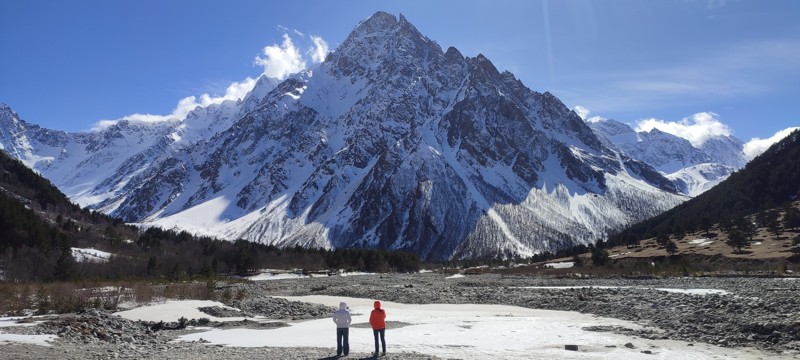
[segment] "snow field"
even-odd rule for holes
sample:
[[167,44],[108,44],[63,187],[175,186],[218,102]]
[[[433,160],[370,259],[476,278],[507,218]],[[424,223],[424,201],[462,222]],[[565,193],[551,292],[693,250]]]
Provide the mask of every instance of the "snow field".
[[[649,340],[606,332],[589,332],[581,329],[590,326],[619,326],[636,329],[641,326],[625,321],[571,312],[529,309],[514,306],[459,304],[426,304],[422,305],[382,302],[387,312],[387,320],[411,324],[403,327],[387,329],[387,352],[411,351],[451,359],[525,359],[538,358],[583,359],[769,359],[781,357],[747,348],[723,348],[710,345],[668,340]],[[335,346],[335,326],[329,318],[292,322],[288,327],[268,329],[222,329],[194,328],[202,332],[180,336],[177,341],[209,341],[209,346],[220,345],[239,347],[330,347],[333,354]],[[210,317],[197,311],[200,302],[175,301],[166,306],[151,306],[117,314],[130,319],[146,318],[153,320],[175,321],[179,317]],[[366,324],[374,299],[349,298],[326,296],[283,297],[292,301],[300,301],[335,306],[341,301],[347,302],[353,315],[353,325]],[[350,345],[353,352],[371,352],[373,348],[372,331],[367,327],[355,327],[350,329]],[[563,345],[578,345],[579,351],[566,351]],[[634,348],[625,347],[627,343],[633,344]]]

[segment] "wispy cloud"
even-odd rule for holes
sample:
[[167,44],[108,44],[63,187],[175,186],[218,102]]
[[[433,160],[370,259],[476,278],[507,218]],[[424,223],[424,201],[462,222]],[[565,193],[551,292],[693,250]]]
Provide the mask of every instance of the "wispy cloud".
[[704,4],[707,8],[711,10],[718,9],[724,7],[728,4],[728,0],[690,0],[688,1]]
[[573,109],[579,117],[581,117],[584,121],[588,123],[592,123],[603,122],[607,120],[606,118],[600,116],[596,116],[588,117],[592,112],[587,108],[580,105],[576,105]]
[[[230,83],[222,96],[216,96],[204,93],[198,97],[190,96],[182,98],[170,114],[164,115],[136,113],[112,120],[101,120],[92,127],[94,131],[101,130],[113,125],[122,120],[137,123],[156,123],[168,121],[182,121],[190,112],[198,107],[204,107],[214,104],[219,104],[227,100],[235,101],[241,99],[254,88],[258,78],[248,77],[241,81]],[[284,31],[282,43],[263,47],[261,55],[255,57],[254,64],[263,67],[262,75],[282,80],[290,75],[306,69],[306,61],[288,33],[292,32],[302,37],[303,33],[280,26],[278,28]],[[328,45],[320,36],[311,36],[311,42],[306,53],[314,63],[322,62],[328,52]]]
[[[601,112],[644,110],[677,103],[695,103],[710,100],[729,99],[766,93],[778,90],[782,84],[791,83],[797,76],[785,74],[800,74],[800,40],[770,40],[757,42],[752,41],[724,47],[701,54],[687,54],[684,64],[635,70],[617,71],[576,75],[576,79],[580,79],[580,87],[566,88],[562,95]],[[587,78],[596,86],[585,87]]]
[[745,144],[743,150],[748,161],[765,152],[768,148],[788,136],[793,131],[800,129],[800,127],[792,127],[779,131],[771,137],[766,139],[754,138]]
[[328,45],[321,37],[317,36],[311,35],[311,39],[313,43],[313,45],[308,52],[311,57],[312,61],[316,63],[320,63],[324,61],[326,56],[329,51]]
[[689,141],[696,147],[703,145],[709,138],[721,136],[729,136],[733,134],[732,129],[717,118],[717,114],[709,112],[701,112],[680,120],[681,121],[667,121],[654,118],[639,120],[636,125],[636,132],[649,131],[656,129],[685,139]]
[[585,121],[588,115],[591,111],[585,107],[578,105],[573,108],[573,109],[579,117],[581,117]]
[[233,82],[227,88],[224,95],[216,97],[205,93],[198,97],[190,96],[180,99],[178,103],[171,113],[167,115],[145,114],[138,113],[127,115],[115,120],[102,120],[98,122],[93,126],[92,130],[96,131],[101,130],[113,125],[122,120],[137,124],[158,123],[168,121],[177,121],[185,119],[189,112],[199,107],[205,107],[214,104],[219,104],[227,100],[237,100],[242,98],[254,87],[257,80],[250,77],[240,82]]

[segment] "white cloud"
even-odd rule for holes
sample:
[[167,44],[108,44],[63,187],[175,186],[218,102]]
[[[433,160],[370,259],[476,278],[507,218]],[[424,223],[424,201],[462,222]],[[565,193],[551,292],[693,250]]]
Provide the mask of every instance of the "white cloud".
[[717,119],[717,114],[710,112],[701,112],[676,122],[672,122],[653,118],[640,120],[637,123],[636,131],[650,131],[654,128],[664,132],[672,134],[690,141],[695,147],[699,147],[712,137],[733,135],[733,132],[731,128]]
[[607,120],[606,118],[599,116],[595,116],[589,117],[588,115],[592,112],[588,108],[578,105],[573,108],[573,111],[587,123],[594,123],[603,122]]
[[281,80],[292,74],[296,73],[305,69],[306,64],[297,48],[294,45],[289,34],[283,34],[284,42],[280,45],[274,45],[265,47],[262,51],[265,57],[256,56],[255,63],[264,67],[263,75]]
[[744,146],[743,151],[748,161],[765,152],[768,148],[788,136],[793,131],[800,129],[800,127],[791,127],[786,129],[779,131],[771,137],[766,139],[754,138],[747,142]]
[[581,119],[586,120],[586,119],[588,115],[592,111],[582,106],[578,105],[573,108],[573,109],[576,113]]
[[[181,99],[171,113],[167,115],[144,114],[138,113],[127,115],[115,120],[102,120],[95,123],[91,130],[95,131],[102,130],[122,120],[142,124],[150,124],[168,121],[180,121],[186,118],[187,114],[198,107],[206,107],[213,104],[218,104],[229,99],[235,101],[241,99],[254,88],[258,78],[248,77],[239,82],[233,82],[227,87],[224,96],[215,96],[205,93],[199,96],[189,96]],[[264,57],[256,56],[254,63],[263,67],[262,75],[282,80],[290,75],[306,69],[306,62],[288,34],[292,30],[279,26],[284,32],[282,45],[275,44],[261,49]],[[311,44],[307,54],[313,62],[322,62],[328,52],[328,45],[320,36],[311,36]],[[305,35],[294,29],[294,33],[302,37]]]
[[317,36],[311,35],[311,39],[314,45],[310,48],[309,53],[313,62],[316,63],[320,63],[324,61],[327,54],[329,50],[328,45],[321,37]]
[[93,131],[101,130],[113,125],[122,120],[138,124],[150,124],[168,121],[179,121],[185,119],[189,112],[198,107],[206,107],[213,104],[218,104],[228,100],[237,100],[242,98],[255,86],[256,80],[252,78],[248,77],[241,82],[235,82],[227,87],[225,95],[218,97],[214,97],[206,93],[201,95],[198,102],[195,96],[186,97],[180,100],[175,108],[169,115],[160,115],[135,113],[115,120],[102,120],[96,123],[92,128]]

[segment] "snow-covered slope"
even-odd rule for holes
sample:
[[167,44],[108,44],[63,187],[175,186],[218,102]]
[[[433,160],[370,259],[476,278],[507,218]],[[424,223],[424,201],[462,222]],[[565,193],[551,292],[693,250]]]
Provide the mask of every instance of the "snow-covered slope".
[[83,206],[90,206],[106,212],[114,211],[114,202],[107,201],[125,194],[129,181],[140,173],[170,159],[180,149],[193,146],[232,126],[234,120],[253,107],[255,103],[277,84],[277,80],[263,76],[252,91],[244,99],[237,102],[229,101],[204,107],[199,107],[189,113],[185,119],[151,123],[123,120],[97,131],[70,133],[50,130],[25,122],[8,105],[0,104],[0,147],[49,179],[74,201]]
[[[318,68],[254,90],[243,101],[196,109],[185,121],[140,127],[129,123],[89,134],[61,134],[65,142],[48,146],[37,139],[28,152],[17,152],[15,156],[36,159],[69,148],[75,160],[77,175],[66,176],[67,163],[56,157],[48,167],[32,164],[72,197],[129,221],[272,244],[329,247],[373,247],[408,250],[430,258],[531,254],[604,238],[607,232],[667,210],[685,199],[672,183],[650,166],[603,145],[589,127],[553,95],[529,90],[509,72],[499,72],[485,56],[465,57],[453,47],[444,51],[404,18],[380,12],[363,21]],[[20,130],[21,136],[4,136],[1,143],[23,149],[31,133]],[[81,146],[78,137],[109,139]]]
[[655,129],[648,131],[637,132],[629,126],[616,120],[603,119],[591,121],[588,124],[605,145],[619,150],[630,157],[649,164],[673,181],[683,195],[695,196],[709,189],[725,179],[733,172],[743,167],[746,163],[742,141],[732,136],[723,136],[711,137],[699,146],[694,146],[689,140]]
[[671,174],[667,175],[667,178],[673,181],[681,192],[691,197],[697,196],[715,186],[724,180],[737,169],[726,165],[711,163],[705,163],[692,166],[689,166]]

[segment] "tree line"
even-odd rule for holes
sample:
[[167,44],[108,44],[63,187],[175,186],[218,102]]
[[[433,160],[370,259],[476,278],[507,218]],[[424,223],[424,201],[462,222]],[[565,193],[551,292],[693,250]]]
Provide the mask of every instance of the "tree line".
[[662,233],[677,234],[707,228],[716,223],[734,222],[743,217],[781,207],[798,199],[800,195],[800,160],[800,130],[794,132],[751,161],[742,169],[730,175],[728,179],[702,194],[681,204],[670,210],[650,219],[633,225],[624,231],[610,237],[610,242],[617,244],[624,244],[632,238],[638,239],[653,238]]
[[[261,269],[289,269],[298,268],[309,270],[339,269],[370,272],[411,272],[420,270],[420,258],[409,252],[368,249],[309,249],[298,247],[283,248],[240,240],[232,241],[196,236],[186,232],[153,228],[142,231],[110,216],[74,205],[52,184],[4,152],[0,150],[0,280],[15,282],[149,278],[154,279],[179,280],[201,277],[213,277],[232,274],[245,275],[254,273]],[[76,262],[72,254],[72,247],[101,249],[114,254],[107,262]]]

